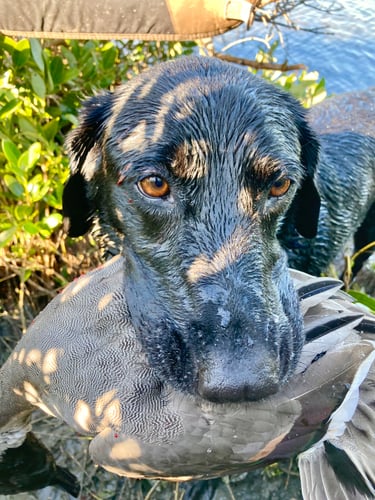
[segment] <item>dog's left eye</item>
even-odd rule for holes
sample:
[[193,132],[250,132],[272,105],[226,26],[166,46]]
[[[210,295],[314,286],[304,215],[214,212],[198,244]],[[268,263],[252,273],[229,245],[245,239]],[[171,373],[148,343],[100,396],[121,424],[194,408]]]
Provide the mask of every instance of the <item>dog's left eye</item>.
[[162,198],[166,196],[170,193],[170,189],[169,185],[167,181],[161,177],[157,176],[149,176],[139,181],[138,185],[143,194],[152,198]]
[[281,178],[274,182],[269,192],[269,196],[272,197],[280,197],[286,194],[289,189],[291,185],[291,180],[287,178]]

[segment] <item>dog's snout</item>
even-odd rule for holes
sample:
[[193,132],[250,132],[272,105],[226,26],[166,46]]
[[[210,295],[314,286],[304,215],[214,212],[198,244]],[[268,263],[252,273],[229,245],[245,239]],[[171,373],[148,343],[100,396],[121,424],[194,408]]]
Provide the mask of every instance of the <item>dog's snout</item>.
[[219,358],[215,363],[211,360],[205,367],[200,370],[198,384],[198,392],[202,398],[217,403],[226,403],[230,402],[237,403],[262,399],[275,393],[279,390],[279,374],[278,363],[264,352],[258,364],[252,359],[247,360],[247,366],[242,366],[246,364],[234,358],[229,364]]
[[281,320],[281,316],[276,317],[269,313],[264,295],[253,293],[252,289],[236,288],[233,284],[226,289],[222,286],[205,283],[201,288],[201,297],[211,297],[201,305],[201,314],[198,322],[192,322],[189,329],[194,347],[196,371],[196,390],[203,399],[218,403],[254,401],[264,398],[277,392],[284,377],[280,355],[280,339],[285,325]]

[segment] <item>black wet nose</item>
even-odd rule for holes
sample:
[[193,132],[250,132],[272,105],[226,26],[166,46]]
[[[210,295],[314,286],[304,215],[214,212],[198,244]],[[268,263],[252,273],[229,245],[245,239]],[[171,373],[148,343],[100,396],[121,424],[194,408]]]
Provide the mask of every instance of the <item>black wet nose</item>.
[[208,384],[204,380],[200,382],[198,391],[201,397],[212,402],[219,403],[240,403],[248,401],[254,401],[265,398],[277,392],[279,388],[279,382],[274,380],[270,379],[258,384],[253,384],[243,383],[234,385],[227,382],[221,383]]
[[266,362],[261,368],[255,369],[243,368],[240,363],[227,366],[220,366],[220,364],[209,365],[202,369],[199,375],[198,388],[198,392],[202,398],[217,403],[229,403],[227,402],[239,403],[259,400],[276,393],[279,390],[280,382],[277,368],[273,362],[267,366]]

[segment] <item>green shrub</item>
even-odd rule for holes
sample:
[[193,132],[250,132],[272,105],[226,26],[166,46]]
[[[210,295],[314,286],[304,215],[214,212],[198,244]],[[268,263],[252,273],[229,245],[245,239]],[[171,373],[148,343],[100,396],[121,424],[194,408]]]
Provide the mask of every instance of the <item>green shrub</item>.
[[55,285],[63,285],[70,276],[65,262],[67,258],[61,231],[62,217],[61,213],[62,191],[69,173],[67,157],[64,152],[64,139],[69,130],[77,123],[77,115],[82,99],[102,89],[110,89],[155,62],[191,52],[195,43],[140,42],[61,41],[16,40],[2,35],[0,42],[0,257],[5,278],[16,273],[23,284],[35,272],[45,276],[52,275]]
[[[257,74],[268,80],[278,86],[289,92],[307,108],[312,106],[320,102],[326,98],[327,94],[325,87],[325,80],[319,76],[318,71],[305,71],[307,70],[297,71],[283,72],[279,70],[271,70],[253,70],[252,72]],[[278,42],[274,42],[268,51],[266,51],[260,48],[256,56],[256,61],[260,63],[278,63],[274,53],[278,46]]]

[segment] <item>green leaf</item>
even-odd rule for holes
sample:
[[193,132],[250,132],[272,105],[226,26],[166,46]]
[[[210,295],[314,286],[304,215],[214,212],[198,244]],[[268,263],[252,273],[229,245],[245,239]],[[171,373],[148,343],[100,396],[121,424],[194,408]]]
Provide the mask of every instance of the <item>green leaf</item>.
[[18,119],[19,126],[21,130],[22,134],[23,134],[29,137],[34,137],[38,136],[38,131],[31,119],[21,116],[19,116]]
[[52,93],[55,87],[55,85],[49,69],[49,66],[47,66],[46,71],[47,93]]
[[31,84],[34,91],[37,95],[43,99],[45,98],[46,94],[46,86],[44,80],[39,74],[34,72],[31,76]]
[[81,71],[77,68],[70,68],[72,69],[64,70],[64,73],[63,82],[67,82],[75,79],[79,76],[80,72]]
[[0,232],[0,247],[3,247],[7,245],[11,241],[17,230],[17,227],[15,226]]
[[15,218],[19,221],[21,221],[27,219],[31,217],[34,208],[28,205],[17,205],[14,210]]
[[73,124],[77,126],[79,123],[78,117],[77,116],[70,113],[67,113],[63,115],[63,118]]
[[28,150],[22,153],[18,160],[18,167],[24,170],[29,170],[35,166],[38,161],[40,157],[41,151],[41,144],[38,142],[34,142],[28,149]]
[[104,69],[108,69],[112,68],[115,64],[117,56],[117,52],[116,48],[107,44],[107,48],[103,48],[103,53],[102,64]]
[[111,41],[109,41],[105,43],[100,49],[100,51],[104,52],[112,49],[113,47],[114,49],[114,43]]
[[58,213],[55,213],[43,218],[42,222],[47,225],[50,229],[54,229],[59,226],[62,222],[62,215]]
[[44,72],[45,66],[43,56],[43,50],[39,40],[32,38],[31,37],[30,42],[31,53],[34,60],[41,72]]
[[52,233],[53,233],[53,229],[50,229],[47,225],[42,223],[43,222],[40,222],[37,224],[39,235],[44,238],[50,238]]
[[22,224],[22,226],[23,230],[28,233],[32,235],[38,234],[39,232],[37,225],[29,221],[27,221]]
[[27,37],[16,42],[14,46],[15,50],[20,51],[22,51],[30,49],[30,43]]
[[43,133],[48,142],[49,141],[54,140],[59,130],[59,125],[60,119],[56,118],[50,121],[42,127]]
[[17,198],[21,197],[24,193],[24,189],[22,185],[17,181],[15,177],[11,176],[12,175],[5,174],[3,178],[4,182],[7,187]]
[[16,99],[12,99],[12,100],[5,104],[0,110],[0,119],[4,119],[6,118],[14,112],[20,106],[21,102],[20,100]]
[[68,62],[68,66],[72,68],[75,68],[77,65],[77,60],[75,56],[72,51],[68,48],[64,46],[61,46],[61,52],[63,56]]
[[14,39],[10,37],[6,36],[3,37],[1,41],[2,42],[1,44],[8,52],[12,52],[16,47],[17,45],[17,41]]
[[10,140],[3,140],[2,143],[2,150],[6,158],[11,165],[12,166],[17,166],[18,162],[18,160],[21,154],[16,145]]
[[32,202],[36,202],[41,200],[48,192],[50,188],[49,189],[49,184],[44,183],[41,174],[36,174],[27,185],[27,191],[31,198]]
[[324,78],[322,78],[319,82],[315,89],[315,92],[316,94],[322,91],[325,91],[326,83]]
[[10,165],[10,168],[7,170],[15,176],[17,181],[18,181],[23,185],[24,185],[27,179],[27,176],[25,171],[20,168],[16,165]]
[[55,56],[57,57],[53,57],[49,66],[49,70],[53,81],[55,85],[60,85],[64,80],[64,65],[62,61],[61,57]]
[[12,54],[12,58],[13,62],[16,67],[20,67],[26,64],[30,56],[30,45],[28,40],[26,39],[22,39],[17,42],[14,46],[14,50]]
[[55,194],[48,193],[44,198],[44,199],[49,206],[58,210],[61,210],[62,208],[62,201],[61,199],[62,197],[60,193],[59,193],[57,197]]
[[374,314],[375,312],[375,298],[369,296],[361,292],[354,290],[349,290],[348,293],[358,302],[364,305],[370,309]]
[[24,283],[29,279],[32,274],[32,270],[30,269],[22,269],[20,275],[21,281]]

